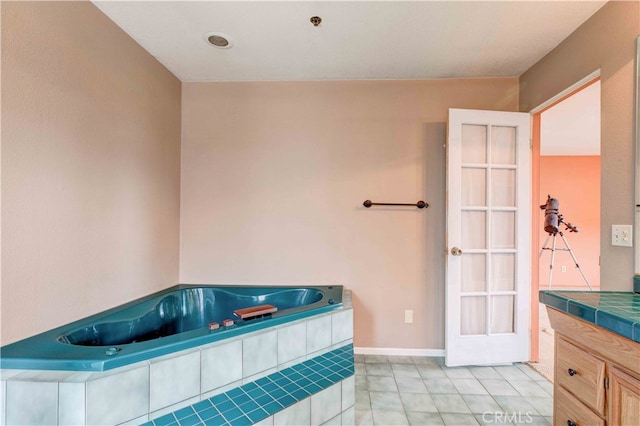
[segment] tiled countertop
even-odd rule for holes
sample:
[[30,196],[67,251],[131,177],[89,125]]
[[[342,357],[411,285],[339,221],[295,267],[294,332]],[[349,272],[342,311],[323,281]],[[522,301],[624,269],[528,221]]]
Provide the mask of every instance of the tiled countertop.
[[540,302],[581,319],[604,328],[636,342],[640,342],[640,294],[630,292],[570,291],[539,291]]

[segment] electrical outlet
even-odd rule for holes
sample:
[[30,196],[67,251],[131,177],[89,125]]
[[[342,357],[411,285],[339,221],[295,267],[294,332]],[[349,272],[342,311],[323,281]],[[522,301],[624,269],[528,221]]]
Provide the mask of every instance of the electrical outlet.
[[406,324],[410,324],[413,323],[413,310],[405,310],[405,322]]
[[562,265],[561,268],[561,272],[563,272],[563,273],[567,271],[567,269],[565,265]]
[[633,231],[632,229],[632,225],[612,225],[612,240],[611,244],[614,246],[619,246],[632,247],[632,235]]

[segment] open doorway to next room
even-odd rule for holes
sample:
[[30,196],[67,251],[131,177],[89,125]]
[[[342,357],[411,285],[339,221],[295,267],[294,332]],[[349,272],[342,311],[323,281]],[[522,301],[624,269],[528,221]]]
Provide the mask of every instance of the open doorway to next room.
[[[559,212],[565,221],[576,227],[577,232],[573,232],[565,226],[560,227],[566,242],[558,234],[555,239],[556,251],[552,251],[554,237],[543,230],[544,209],[535,220],[539,220],[539,289],[568,290],[598,290],[600,286],[600,80],[596,79],[549,108],[540,113],[539,204],[544,205],[549,195],[559,201]],[[544,306],[539,304],[539,362],[533,367],[553,381],[554,336]]]

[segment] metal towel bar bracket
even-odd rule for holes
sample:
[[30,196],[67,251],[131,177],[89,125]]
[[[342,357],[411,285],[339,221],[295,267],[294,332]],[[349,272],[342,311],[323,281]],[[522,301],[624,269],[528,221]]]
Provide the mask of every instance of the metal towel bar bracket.
[[370,200],[366,200],[362,203],[364,207],[369,208],[374,205],[395,206],[413,206],[421,209],[429,207],[429,204],[421,200],[416,203],[410,204],[412,203],[375,203]]

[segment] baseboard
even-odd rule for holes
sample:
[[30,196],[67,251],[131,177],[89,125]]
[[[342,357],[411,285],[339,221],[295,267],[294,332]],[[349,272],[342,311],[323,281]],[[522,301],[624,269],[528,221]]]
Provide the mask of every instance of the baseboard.
[[416,349],[394,348],[381,348],[359,347],[354,347],[354,354],[373,355],[381,355],[404,356],[418,356],[441,357],[445,356],[445,349]]

